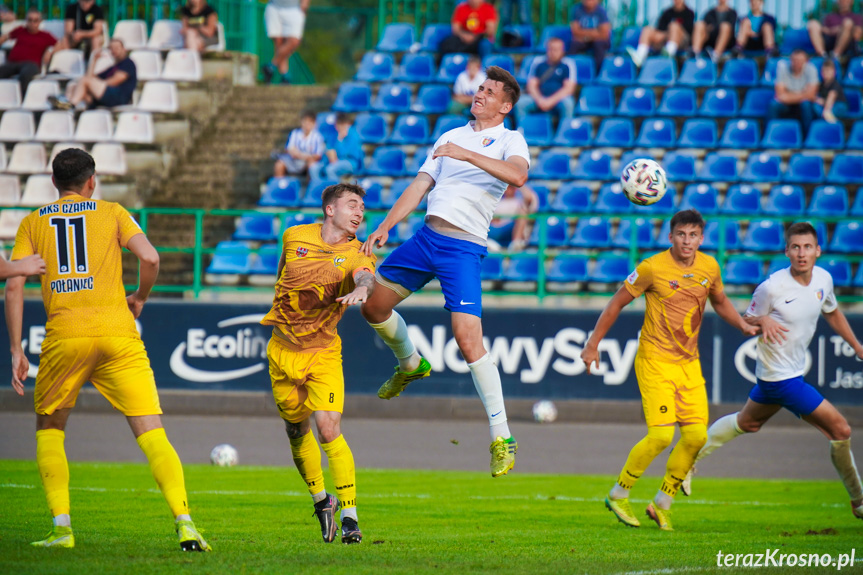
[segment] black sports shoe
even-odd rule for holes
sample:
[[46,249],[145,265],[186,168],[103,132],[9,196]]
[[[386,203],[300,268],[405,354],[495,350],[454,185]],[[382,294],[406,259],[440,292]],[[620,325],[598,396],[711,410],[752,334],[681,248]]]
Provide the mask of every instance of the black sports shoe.
[[317,517],[320,523],[324,542],[330,543],[335,539],[338,527],[335,521],[335,513],[340,507],[338,499],[333,495],[327,494],[326,499],[314,504],[315,509],[314,513]]
[[362,540],[362,534],[358,526],[357,521],[350,517],[344,517],[342,521],[342,543],[347,544],[360,543]]
[[263,66],[261,72],[264,84],[270,84],[277,69],[273,66],[272,62],[269,62]]

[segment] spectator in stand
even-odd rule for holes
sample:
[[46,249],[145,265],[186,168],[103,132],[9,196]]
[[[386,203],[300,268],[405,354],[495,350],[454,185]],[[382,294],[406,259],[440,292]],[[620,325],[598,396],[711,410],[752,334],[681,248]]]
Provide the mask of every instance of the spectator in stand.
[[859,48],[858,44],[863,38],[863,16],[852,12],[852,0],[836,0],[834,4],[834,11],[826,15],[820,23],[816,20],[810,20],[807,25],[811,41],[817,55],[823,57],[829,52],[837,59],[848,51],[851,56],[859,55]]
[[763,12],[763,0],[750,0],[750,11],[748,15],[740,19],[736,41],[736,45],[732,52],[737,57],[742,56],[744,51],[751,51],[756,52],[765,51],[768,57],[779,57],[779,51],[775,41],[776,20],[773,16]]
[[516,6],[519,24],[524,25],[532,25],[531,10],[531,0],[500,0],[500,15],[501,27],[504,28],[512,23],[513,5],[514,3]]
[[100,107],[113,107],[131,104],[134,91],[137,84],[136,64],[128,57],[128,52],[120,38],[113,38],[109,44],[109,50],[115,64],[99,74],[95,74],[98,60],[108,55],[103,51],[97,52],[85,76],[76,82],[70,82],[66,89],[66,96],[57,97],[53,96],[49,97],[50,102],[55,109],[73,109],[81,103],[85,103],[91,108]]
[[188,0],[187,4],[181,8],[182,27],[181,32],[184,38],[184,46],[189,49],[203,52],[207,47],[219,44],[218,31],[218,16],[216,10],[210,6],[206,0]]
[[5,22],[13,22],[16,18],[15,13],[7,8],[5,5],[0,5],[0,21]]
[[805,135],[814,117],[814,104],[818,95],[819,85],[818,73],[815,67],[811,64],[805,51],[798,49],[793,52],[790,58],[790,63],[783,60],[778,63],[775,90],[775,99],[770,103],[769,112],[769,119],[782,118],[793,118],[800,121]]
[[337,113],[335,125],[337,133],[336,137],[327,142],[327,148],[321,161],[309,168],[312,180],[326,179],[331,180],[339,180],[342,175],[358,173],[362,167],[364,155],[360,138],[353,126],[353,122],[350,116],[344,113]]
[[485,80],[486,76],[481,66],[481,61],[479,57],[475,56],[471,56],[468,60],[466,69],[460,73],[457,77],[453,87],[453,97],[450,106],[449,113],[454,114],[469,114],[469,110],[472,104],[474,95]]
[[570,25],[572,33],[572,41],[569,52],[573,54],[588,52],[592,52],[598,70],[601,66],[606,54],[611,47],[611,25],[606,10],[599,5],[599,0],[585,0],[573,6],[570,13]]
[[439,50],[440,54],[455,53],[469,53],[484,56],[491,52],[497,28],[498,16],[494,6],[482,0],[468,0],[456,6],[452,19],[452,35],[444,39],[440,44]]
[[534,111],[556,113],[562,121],[570,118],[574,115],[575,102],[573,96],[576,85],[576,71],[573,63],[563,59],[565,53],[564,42],[558,38],[550,38],[546,46],[546,56],[543,60],[535,59],[529,72],[525,95],[520,98],[515,107],[515,112],[517,121],[520,127],[525,116]]
[[269,84],[278,71],[280,75],[279,83],[290,84],[289,69],[289,60],[292,54],[298,49],[303,35],[305,22],[310,0],[270,0],[266,6],[264,15],[267,35],[274,43],[274,54],[272,60],[263,66],[262,75],[265,84]]
[[97,52],[103,47],[105,30],[105,17],[102,8],[95,4],[95,0],[79,0],[67,7],[64,18],[65,26],[65,37],[57,44],[57,50],[66,49],[81,49],[87,58],[92,53]]
[[42,19],[41,13],[38,9],[30,8],[26,16],[25,25],[14,28],[10,33],[0,35],[0,45],[13,38],[16,42],[14,46],[10,51],[4,64],[0,65],[0,80],[18,75],[22,93],[25,94],[30,81],[41,71],[42,65],[48,63],[57,41],[52,35],[39,29]]
[[813,109],[813,115],[822,117],[826,121],[833,123],[837,122],[837,117],[842,117],[846,116],[848,110],[846,98],[842,87],[837,78],[835,61],[827,57],[823,62],[821,68],[821,80]]
[[627,51],[635,65],[640,67],[649,54],[651,49],[662,50],[662,54],[673,58],[677,53],[678,49],[684,49],[689,45],[693,32],[695,13],[686,5],[685,0],[673,0],[673,5],[662,12],[655,27],[645,26],[641,32],[637,49],[627,47]]
[[717,5],[706,13],[703,19],[695,24],[692,40],[692,50],[695,57],[700,57],[702,50],[706,51],[708,55],[713,61],[718,62],[722,57],[726,49],[733,45],[734,33],[737,22],[737,12],[728,5],[728,0],[717,0]]
[[512,186],[507,187],[494,213],[494,217],[489,230],[489,249],[497,249],[508,244],[510,251],[521,251],[526,245],[529,238],[527,231],[529,219],[524,217],[515,218],[514,216],[532,214],[537,212],[539,207],[539,198],[537,193],[527,184],[519,188]]
[[326,147],[323,137],[316,128],[316,116],[314,112],[307,110],[302,113],[300,128],[293,129],[286,143],[284,152],[279,155],[274,166],[274,177],[283,177],[289,174],[295,175],[307,173],[311,166],[322,159]]

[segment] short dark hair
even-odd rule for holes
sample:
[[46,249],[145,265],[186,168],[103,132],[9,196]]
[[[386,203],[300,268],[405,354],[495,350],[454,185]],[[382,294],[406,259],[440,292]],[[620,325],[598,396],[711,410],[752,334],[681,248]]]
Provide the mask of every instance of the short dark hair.
[[811,235],[815,240],[817,246],[818,242],[818,236],[815,228],[810,222],[794,222],[785,230],[785,236],[786,246],[790,241],[791,237],[797,235]]
[[345,124],[347,123],[352,124],[353,122],[352,117],[348,114],[344,112],[338,112],[335,117],[335,124]]
[[792,56],[796,55],[801,54],[807,58],[808,61],[809,57],[809,54],[804,50],[799,48],[794,50],[793,50],[791,54]]
[[363,198],[366,194],[365,190],[358,184],[346,183],[341,183],[327,186],[322,193],[322,208],[325,212],[326,207],[334,203],[340,198],[349,194],[356,194]]
[[686,225],[695,225],[699,227],[703,230],[705,226],[705,222],[700,212],[694,209],[689,209],[687,210],[683,210],[675,213],[670,222],[670,228],[672,233],[677,226]]
[[822,63],[821,66],[823,68],[828,68],[836,70],[835,69],[835,63],[832,58],[825,58]]
[[468,59],[468,63],[472,63],[479,64],[481,65],[482,61],[480,57],[475,55],[471,55]]
[[507,96],[510,102],[514,107],[520,97],[520,87],[513,75],[504,69],[498,66],[489,66],[486,70],[486,75],[487,79],[504,84],[503,91]]
[[301,113],[301,120],[308,119],[315,121],[317,120],[317,117],[314,111],[307,109]]
[[60,191],[79,191],[88,179],[95,174],[95,162],[91,155],[81,149],[71,148],[59,152],[52,162],[53,181]]

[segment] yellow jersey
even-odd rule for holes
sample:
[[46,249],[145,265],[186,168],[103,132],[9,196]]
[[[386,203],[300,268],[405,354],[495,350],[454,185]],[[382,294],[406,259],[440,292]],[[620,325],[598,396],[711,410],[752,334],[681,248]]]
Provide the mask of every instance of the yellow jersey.
[[708,296],[722,293],[723,287],[718,262],[712,257],[697,251],[692,267],[685,267],[679,264],[671,257],[670,249],[642,261],[624,282],[625,289],[636,299],[644,292],[646,301],[646,311],[640,339],[638,352],[642,357],[675,363],[686,363],[699,358],[698,337]]
[[284,232],[282,250],[285,263],[276,284],[273,306],[260,323],[278,327],[285,341],[300,351],[315,351],[327,348],[338,336],[336,328],[345,311],[345,306],[335,300],[349,293],[355,288],[354,277],[357,272],[364,270],[374,273],[376,257],[361,253],[362,242],[354,238],[345,243],[334,245],[326,244],[321,237],[322,224],[309,224],[290,227]]
[[117,203],[88,199],[78,195],[70,195],[44,206],[26,216],[18,229],[12,256],[13,261],[38,253],[46,262],[46,272],[41,278],[42,297],[47,316],[46,339],[58,339],[109,336],[139,338],[132,314],[127,305],[125,291],[122,280],[122,250],[131,238],[143,232],[129,212]]

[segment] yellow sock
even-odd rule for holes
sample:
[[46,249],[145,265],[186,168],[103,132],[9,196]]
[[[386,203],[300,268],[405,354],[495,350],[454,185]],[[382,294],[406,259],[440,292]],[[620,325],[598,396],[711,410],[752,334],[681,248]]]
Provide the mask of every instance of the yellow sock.
[[290,439],[291,448],[293,459],[301,476],[306,483],[310,493],[313,496],[324,491],[325,488],[321,460],[322,460],[320,449],[316,440],[311,430],[301,437],[294,439]]
[[336,487],[337,494],[343,509],[356,507],[356,487],[354,459],[350,448],[341,434],[336,439],[329,443],[321,444],[328,457],[329,465]]
[[680,427],[681,437],[668,459],[666,473],[660,491],[674,498],[688,472],[694,464],[696,456],[707,440],[707,426],[703,424],[692,424]]
[[655,457],[671,444],[674,434],[674,426],[653,426],[648,428],[648,435],[634,446],[630,453],[617,481],[618,485],[624,489],[630,490],[647,468]]
[[37,448],[36,453],[37,463],[49,508],[53,517],[58,515],[70,513],[69,478],[68,464],[64,448],[65,433],[61,430],[50,429],[36,431]]
[[184,481],[184,475],[181,462],[175,450],[168,440],[164,428],[157,428],[143,434],[137,438],[137,442],[147,458],[153,475],[175,518],[180,515],[189,515],[189,509]]

